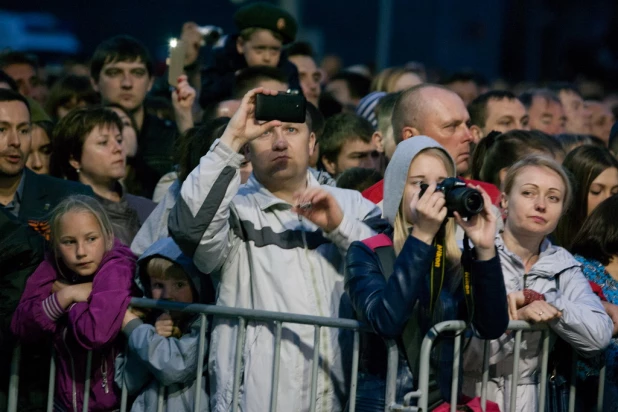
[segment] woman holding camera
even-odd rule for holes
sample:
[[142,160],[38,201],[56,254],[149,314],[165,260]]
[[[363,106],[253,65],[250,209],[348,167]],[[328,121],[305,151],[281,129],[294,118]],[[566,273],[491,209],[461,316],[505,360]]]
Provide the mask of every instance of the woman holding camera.
[[[592,291],[582,272],[580,265],[570,253],[562,248],[552,245],[547,236],[554,231],[562,214],[567,208],[572,196],[569,180],[560,165],[546,157],[535,155],[526,157],[513,165],[508,171],[503,183],[502,204],[507,214],[504,231],[495,238],[505,279],[511,319],[545,323],[560,337],[584,356],[593,356],[605,348],[610,342],[613,326],[598,298]],[[488,390],[488,399],[498,403],[501,411],[510,412],[510,397],[517,396],[516,411],[537,411],[541,349],[541,332],[525,332],[522,338],[519,366],[517,394],[510,394],[512,378],[515,333],[506,333],[490,344],[490,362]],[[465,373],[464,394],[480,394],[482,373],[479,361],[483,353],[483,342],[474,338],[466,350],[464,367]]]
[[[487,194],[480,189],[484,203],[480,212],[466,221],[455,211],[453,219],[449,219],[444,192],[435,189],[445,179],[455,175],[455,164],[448,154],[436,141],[424,136],[417,136],[399,144],[385,172],[384,215],[393,227],[392,231],[351,245],[346,256],[345,286],[359,319],[369,325],[375,333],[363,336],[357,396],[357,410],[365,411],[384,410],[385,396],[386,354],[382,338],[399,338],[411,331],[419,337],[415,340],[404,339],[408,357],[400,356],[397,395],[398,403],[412,388],[412,372],[407,360],[413,364],[411,352],[420,348],[420,341],[431,325],[443,320],[472,318],[472,324],[477,334],[484,338],[496,338],[505,331],[508,321],[506,296],[500,264],[493,241],[496,229],[496,219],[490,211],[491,202]],[[462,227],[475,247],[470,264],[472,288],[475,307],[473,314],[467,313],[462,285],[461,253],[455,241],[455,221]],[[441,386],[442,398],[449,399],[451,366],[444,368],[438,379],[447,383]],[[431,296],[431,276],[443,276],[443,287]],[[377,249],[389,248],[393,260],[385,263]],[[422,184],[429,185],[421,196]],[[419,312],[413,310],[418,301]],[[441,268],[436,270],[436,261]],[[393,270],[383,271],[390,266]]]

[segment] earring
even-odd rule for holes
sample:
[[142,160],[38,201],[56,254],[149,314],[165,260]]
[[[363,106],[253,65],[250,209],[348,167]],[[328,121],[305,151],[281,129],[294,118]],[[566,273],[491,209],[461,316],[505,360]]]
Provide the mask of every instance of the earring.
[[80,168],[77,168],[76,171],[78,174],[82,171],[81,170]]

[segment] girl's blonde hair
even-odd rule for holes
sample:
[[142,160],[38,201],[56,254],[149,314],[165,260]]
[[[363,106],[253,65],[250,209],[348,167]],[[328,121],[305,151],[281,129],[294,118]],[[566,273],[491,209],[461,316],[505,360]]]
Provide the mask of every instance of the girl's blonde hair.
[[[394,224],[393,243],[396,256],[400,253],[402,248],[412,229],[412,225],[406,221],[404,211],[410,205],[404,204],[403,195],[400,206],[395,218]],[[448,218],[445,229],[445,248],[447,261],[449,266],[454,267],[460,265],[461,251],[457,244],[455,235],[456,227],[453,218]],[[442,150],[435,148],[430,148],[422,151],[417,155],[424,154],[428,154],[440,159],[444,164],[449,176],[455,176],[455,172],[453,163],[450,157]]]
[[389,93],[395,92],[395,86],[398,80],[404,75],[408,73],[411,73],[418,76],[420,78],[417,73],[413,70],[402,67],[393,67],[382,70],[377,76],[375,76],[372,82],[371,89],[373,91],[379,91]]
[[91,213],[97,220],[101,228],[106,250],[109,251],[113,247],[114,237],[112,225],[107,214],[99,202],[94,198],[84,195],[72,195],[64,199],[53,209],[50,221],[50,241],[54,251],[57,249],[59,240],[61,235],[59,232],[60,228],[60,221],[63,216],[71,212],[82,212]]

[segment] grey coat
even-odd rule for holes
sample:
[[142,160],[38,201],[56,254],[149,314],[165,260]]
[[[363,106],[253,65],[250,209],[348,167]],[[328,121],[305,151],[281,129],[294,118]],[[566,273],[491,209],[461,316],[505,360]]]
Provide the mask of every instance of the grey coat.
[[[507,294],[527,288],[544,294],[545,300],[562,312],[561,318],[553,320],[548,323],[552,331],[572,346],[581,356],[588,357],[596,355],[609,345],[613,328],[612,321],[606,313],[599,299],[592,291],[582,272],[580,265],[569,252],[562,248],[553,245],[546,239],[542,244],[539,259],[526,275],[522,260],[506,248],[499,234],[496,238],[496,245],[500,256]],[[542,350],[541,332],[523,332],[519,365],[519,381],[516,407],[516,411],[536,411],[538,407],[538,378],[540,374],[540,358]],[[487,398],[498,403],[502,411],[509,412],[510,393],[512,374],[515,334],[506,332],[501,338],[490,342],[490,372]],[[483,341],[473,338],[468,347],[464,356],[464,393],[479,396],[483,353]],[[559,276],[559,290],[556,280]]]

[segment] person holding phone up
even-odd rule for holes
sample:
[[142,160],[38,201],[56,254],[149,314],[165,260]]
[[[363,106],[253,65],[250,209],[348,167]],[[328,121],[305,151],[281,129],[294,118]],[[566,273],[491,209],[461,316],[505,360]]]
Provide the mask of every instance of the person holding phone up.
[[[369,222],[380,222],[381,211],[357,192],[320,185],[307,168],[316,140],[311,134],[310,115],[301,124],[282,119],[260,122],[256,105],[257,96],[286,101],[285,95],[259,88],[248,92],[223,133],[183,183],[179,198],[169,216],[169,230],[175,241],[203,273],[209,273],[218,291],[217,305],[333,317],[351,317],[340,303],[343,293],[343,265],[346,252],[352,242],[376,235]],[[310,404],[310,383],[314,329],[310,326],[284,324],[277,401],[278,410],[307,410]],[[249,322],[247,327],[243,363],[244,367],[240,403],[244,411],[261,411],[270,409],[275,325]],[[351,344],[339,330],[323,328],[321,334],[317,411],[341,411],[347,397],[346,371],[349,367],[347,354],[351,353]],[[238,328],[235,321],[215,320],[210,350],[211,406],[213,411],[227,411],[232,400],[233,362]],[[246,184],[241,187],[239,169],[245,157],[237,152],[247,144],[253,172]]]

